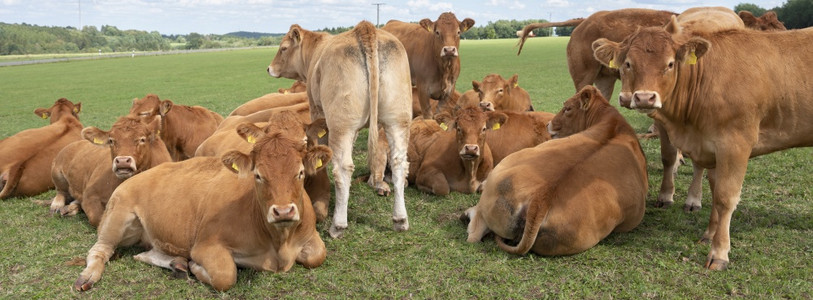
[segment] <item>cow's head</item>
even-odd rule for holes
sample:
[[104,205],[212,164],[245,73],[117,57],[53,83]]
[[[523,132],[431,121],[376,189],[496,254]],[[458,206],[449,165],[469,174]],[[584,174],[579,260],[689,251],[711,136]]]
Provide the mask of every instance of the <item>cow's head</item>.
[[513,95],[518,94],[517,90],[521,88],[518,85],[518,75],[515,74],[508,80],[503,79],[499,74],[490,74],[485,77],[482,83],[476,81],[472,81],[473,90],[478,93],[481,103],[485,103],[484,106],[491,106],[493,111],[493,107],[499,107],[502,102],[511,101]]
[[293,85],[289,88],[279,88],[278,91],[281,94],[286,94],[304,92],[306,91],[306,84],[303,82],[305,81],[297,80],[292,84]]
[[573,96],[564,102],[562,108],[547,125],[547,129],[552,138],[563,138],[582,131],[588,128],[591,124],[591,120],[596,118],[591,112],[601,111],[601,107],[610,105],[597,88],[591,85],[584,87]]
[[130,111],[131,114],[141,117],[150,118],[159,115],[165,118],[167,114],[172,108],[173,104],[172,100],[161,100],[156,94],[147,94],[143,99],[134,98]]
[[508,117],[504,113],[498,112],[484,112],[482,108],[469,106],[460,109],[452,116],[446,112],[435,115],[435,120],[446,130],[454,130],[456,135],[456,139],[460,157],[464,160],[474,160],[479,158],[481,154],[481,149],[484,147],[486,134],[487,130],[498,130],[506,121]]
[[71,115],[78,119],[78,115],[81,110],[81,101],[75,104],[65,98],[60,98],[49,108],[38,108],[34,110],[34,114],[43,119],[47,119],[50,118],[50,123],[52,124],[60,120],[63,116],[67,116]]
[[692,37],[683,35],[674,15],[671,20],[665,27],[649,27],[638,30],[619,43],[603,38],[594,41],[592,45],[595,58],[604,65],[619,71],[622,84],[619,100],[621,106],[648,113],[663,106],[663,99],[669,99],[676,85],[680,68],[692,67],[710,49],[711,45],[708,41],[700,37]]
[[165,150],[165,146],[158,136],[161,126],[161,117],[157,116],[150,121],[135,116],[129,115],[120,118],[114,123],[110,131],[104,131],[92,126],[82,130],[82,137],[98,146],[109,147],[112,159],[112,171],[118,179],[126,179],[147,168],[151,165],[153,147],[158,147]]
[[327,146],[319,145],[308,147],[304,137],[310,126],[297,122],[299,129],[277,130],[268,126],[264,128],[260,128],[250,123],[245,123],[238,126],[237,131],[241,137],[254,144],[253,149],[249,154],[244,154],[238,151],[232,151],[223,155],[221,159],[225,167],[241,176],[252,176],[255,180],[255,193],[266,217],[268,223],[276,227],[288,227],[299,223],[307,195],[304,189],[304,183],[305,175],[312,175],[324,168],[332,156],[332,152]]
[[751,12],[747,11],[740,11],[738,14],[743,21],[744,25],[748,28],[756,30],[767,31],[783,31],[787,29],[782,22],[778,20],[776,13],[772,11],[768,11],[758,18],[754,16]]
[[461,23],[452,12],[446,12],[441,14],[434,23],[428,18],[420,20],[419,24],[428,31],[433,33],[435,38],[435,50],[439,52],[440,57],[450,58],[459,56],[458,49],[460,42],[460,35],[465,32],[473,26],[475,21],[469,18],[465,18]]
[[316,40],[326,35],[325,33],[317,33],[302,29],[299,25],[295,24],[290,27],[289,31],[282,39],[279,46],[278,51],[267,69],[268,74],[273,77],[279,78],[280,77],[298,80],[305,81],[308,64],[306,56],[311,49]]

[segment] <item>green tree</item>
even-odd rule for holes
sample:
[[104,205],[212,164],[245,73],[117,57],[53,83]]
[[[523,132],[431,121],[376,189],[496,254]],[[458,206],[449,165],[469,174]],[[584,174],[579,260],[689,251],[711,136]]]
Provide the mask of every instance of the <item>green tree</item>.
[[767,10],[755,4],[749,3],[740,3],[734,7],[734,11],[738,13],[738,12],[743,11],[747,11],[751,12],[754,16],[758,17],[764,14]]
[[202,46],[204,41],[204,37],[200,34],[193,32],[194,33],[190,33],[187,37],[186,49],[198,49]]
[[787,29],[799,29],[813,26],[813,0],[789,0],[781,7],[774,8],[780,21],[782,21]]

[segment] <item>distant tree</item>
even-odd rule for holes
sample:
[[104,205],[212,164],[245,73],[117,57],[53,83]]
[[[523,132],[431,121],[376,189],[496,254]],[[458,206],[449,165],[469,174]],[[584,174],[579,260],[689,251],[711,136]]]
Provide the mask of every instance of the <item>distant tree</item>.
[[799,29],[813,26],[813,0],[788,0],[783,6],[772,9],[776,12],[780,21],[782,21],[787,29]]
[[734,11],[738,13],[741,11],[747,11],[751,12],[754,16],[758,17],[764,14],[767,10],[755,4],[749,3],[740,3],[734,7]]
[[186,49],[199,49],[203,45],[204,39],[203,35],[193,32],[188,35],[186,39],[187,40],[186,45]]
[[555,30],[557,36],[570,36],[572,32],[575,27],[567,26],[563,26],[565,27],[556,27]]

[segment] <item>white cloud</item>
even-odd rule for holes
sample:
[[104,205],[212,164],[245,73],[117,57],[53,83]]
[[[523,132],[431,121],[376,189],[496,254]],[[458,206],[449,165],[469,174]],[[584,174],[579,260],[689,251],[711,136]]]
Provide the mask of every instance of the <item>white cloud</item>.
[[407,6],[409,6],[412,11],[421,12],[427,10],[435,12],[440,11],[451,11],[453,7],[452,3],[444,2],[435,2],[433,3],[428,0],[411,0],[407,2]]
[[557,7],[568,7],[570,4],[568,0],[547,0],[546,4],[548,5],[546,6]]

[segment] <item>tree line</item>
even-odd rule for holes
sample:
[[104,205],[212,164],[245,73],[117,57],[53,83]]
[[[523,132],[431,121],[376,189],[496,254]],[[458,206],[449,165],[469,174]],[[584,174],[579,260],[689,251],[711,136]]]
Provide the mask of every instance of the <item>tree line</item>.
[[778,6],[770,9],[763,8],[755,4],[749,3],[740,3],[734,7],[734,11],[738,12],[744,10],[749,11],[756,16],[760,16],[769,10],[776,12],[778,19],[785,24],[786,29],[799,29],[813,26],[813,0],[787,0],[782,6]]

